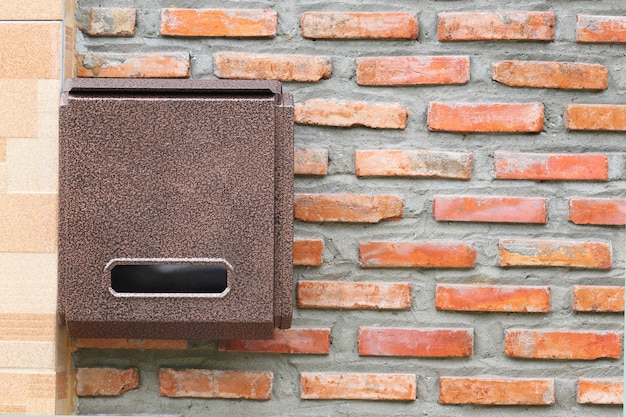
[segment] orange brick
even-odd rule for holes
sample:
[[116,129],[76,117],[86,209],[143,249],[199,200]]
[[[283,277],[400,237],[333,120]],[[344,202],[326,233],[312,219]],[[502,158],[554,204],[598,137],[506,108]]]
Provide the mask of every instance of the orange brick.
[[76,395],[81,396],[118,396],[130,390],[138,389],[139,385],[139,374],[137,368],[131,368],[122,370],[111,368],[76,368]]
[[416,400],[416,377],[412,374],[387,374],[347,373],[300,373],[300,384],[301,388],[300,399],[328,400],[333,399],[362,400],[388,400],[411,401]]
[[74,343],[75,347],[79,348],[106,349],[135,349],[158,350],[185,350],[188,348],[188,344],[187,340],[171,340],[149,339],[120,339],[82,338],[77,338]]
[[271,10],[255,9],[195,9],[167,8],[161,10],[161,17],[160,34],[166,36],[207,37],[272,37],[276,36],[277,18],[277,13]]
[[542,131],[544,124],[544,106],[540,103],[444,103],[430,102],[428,109],[428,128],[432,131],[444,131],[460,133],[537,133]]
[[592,104],[571,104],[567,106],[566,115],[566,125],[567,129],[572,130],[599,131],[626,131],[626,105]]
[[401,12],[304,12],[301,19],[301,29],[303,38],[318,39],[417,39],[419,30],[418,20],[414,14]]
[[577,14],[576,24],[577,42],[586,43],[626,43],[626,16],[600,16]]
[[518,197],[489,197],[457,196],[447,196],[435,195],[433,201],[433,215],[436,220],[441,221],[493,222],[520,223],[536,223],[543,224],[547,223],[547,204],[545,198]]
[[626,225],[626,199],[622,198],[608,198],[604,199],[594,198],[569,198],[569,212],[568,219],[574,223],[579,224],[616,225]]
[[472,157],[470,153],[417,150],[356,150],[355,155],[355,168],[357,176],[392,176],[457,179],[469,180],[471,176]]
[[237,79],[252,79],[309,82],[316,82],[322,79],[328,79],[331,75],[332,65],[331,58],[326,56],[293,55],[273,54],[255,54],[228,52],[219,52],[214,55],[214,73],[218,78]]
[[516,180],[557,181],[608,181],[608,159],[606,155],[600,154],[545,154],[523,153],[495,152],[494,169],[496,179]]
[[218,351],[253,352],[299,354],[330,354],[330,340],[331,334],[329,329],[292,328],[283,330],[275,329],[273,339],[267,340],[220,340],[218,346]]
[[306,148],[294,150],[294,175],[326,175],[328,167],[328,155],[329,157],[328,149],[324,148]]
[[295,239],[293,245],[293,260],[294,266],[321,266],[323,263],[323,258],[324,242],[319,239]]
[[612,265],[611,248],[610,243],[572,240],[508,239],[501,239],[499,243],[500,261],[498,266],[548,266],[610,270]]
[[550,405],[555,403],[555,388],[553,379],[498,378],[440,377],[440,392],[439,403],[444,404],[504,405]]
[[429,329],[360,327],[358,335],[358,351],[361,356],[389,356],[412,357],[470,357],[473,352],[473,329]]
[[505,354],[510,357],[534,359],[592,360],[600,358],[607,358],[620,359],[622,352],[622,333],[615,331],[552,331],[517,329],[512,329],[505,332]]
[[295,218],[306,222],[343,222],[376,223],[382,220],[396,220],[402,218],[403,210],[403,201],[400,197],[388,195],[377,195],[373,196],[352,194],[295,194],[294,201]]
[[470,62],[468,56],[396,56],[386,57],[365,57],[357,58],[356,63],[357,84],[367,86],[428,85],[459,84],[464,84],[468,82],[470,77]]
[[134,36],[136,17],[136,9],[132,8],[104,8],[99,7],[91,9],[90,21],[87,33],[92,36]]
[[617,378],[578,378],[577,395],[577,402],[581,404],[623,404],[624,390],[624,381],[622,377]]
[[247,399],[252,400],[270,400],[273,383],[273,372],[255,372],[190,369],[177,370],[169,368],[160,368],[159,373],[159,395],[169,397],[205,398]]
[[624,287],[612,286],[591,286],[577,285],[573,287],[573,310],[579,312],[585,312],[620,313],[624,312]]
[[137,78],[185,78],[190,76],[190,58],[188,53],[133,53],[129,54],[115,53],[102,53],[91,52],[78,54],[77,65],[78,65],[77,74],[80,77]]
[[517,61],[501,61],[493,65],[492,79],[508,86],[521,87],[550,88],[561,89],[578,89],[603,90],[607,88],[608,76],[608,71],[605,66],[597,64],[588,64],[576,62]]
[[298,308],[353,309],[398,310],[411,308],[411,283],[358,282],[318,281],[299,281],[297,285],[297,292]]
[[514,12],[457,12],[439,13],[438,18],[439,41],[465,41],[488,40],[514,40],[537,41],[554,41],[554,28],[556,20],[555,12],[544,12],[513,11]]
[[421,268],[474,268],[477,252],[471,245],[460,242],[360,242],[359,247],[360,266],[366,268],[400,268],[404,267]]
[[548,313],[550,309],[550,288],[546,286],[539,287],[523,286],[500,286],[478,285],[448,284],[436,284],[436,310],[470,311],[509,312],[532,313]]
[[403,107],[398,103],[379,103],[371,104],[363,102],[349,102],[329,100],[313,99],[303,104],[297,103],[295,107],[295,122],[301,124],[346,127],[360,126],[373,128],[404,129],[406,125],[406,120],[409,113],[407,109]]

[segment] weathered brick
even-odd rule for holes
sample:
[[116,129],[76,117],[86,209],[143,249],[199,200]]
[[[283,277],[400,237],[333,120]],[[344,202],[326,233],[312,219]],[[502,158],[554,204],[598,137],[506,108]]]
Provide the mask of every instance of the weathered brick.
[[271,10],[257,9],[197,9],[167,8],[161,10],[161,18],[160,31],[161,35],[170,36],[203,37],[272,37],[276,36],[277,18],[277,13]]
[[618,378],[579,378],[577,386],[577,402],[581,404],[623,404],[624,392],[624,381],[622,377]]
[[536,223],[543,224],[547,223],[547,203],[545,198],[519,197],[449,196],[435,195],[433,201],[433,215],[436,220],[441,221],[493,222],[520,223]]
[[428,109],[428,128],[432,131],[444,131],[460,133],[536,133],[542,131],[544,124],[544,106],[540,103],[446,103],[430,102]]
[[610,270],[612,266],[611,243],[571,240],[512,239],[500,239],[499,244],[500,260],[499,265],[504,267],[513,266],[548,266]]
[[316,99],[310,99],[303,104],[297,103],[295,107],[295,122],[301,124],[346,127],[360,126],[373,128],[404,129],[409,111],[398,103],[379,103],[371,104],[363,102],[351,102]]
[[626,225],[626,198],[569,198],[569,210],[568,219],[574,223],[579,224],[614,225]]
[[523,11],[515,11],[511,12],[453,12],[439,13],[438,18],[439,41],[465,41],[488,40],[553,41],[554,39],[554,28],[556,20],[555,12],[549,11],[545,12]]
[[358,335],[358,351],[361,356],[389,356],[412,357],[470,357],[473,352],[473,329],[429,329],[360,327]]
[[605,66],[597,64],[590,64],[575,62],[520,61],[501,61],[493,65],[492,79],[508,86],[521,87],[550,88],[561,89],[579,89],[602,90],[607,89],[608,71]]
[[91,8],[89,27],[87,33],[92,36],[134,36],[136,16],[136,9],[132,8],[98,8]]
[[470,61],[468,56],[394,56],[388,57],[383,56],[379,57],[362,57],[356,59],[356,68],[357,84],[367,86],[428,85],[461,84],[468,83],[470,76]]
[[572,130],[599,131],[626,131],[626,105],[594,104],[571,104],[567,106],[566,115],[566,125],[567,129]]
[[527,286],[475,285],[453,284],[436,284],[436,309],[441,310],[465,311],[513,312],[526,313],[548,313],[550,309],[550,288],[546,286],[537,287]]
[[169,397],[207,398],[245,399],[254,400],[271,400],[273,381],[273,373],[267,372],[226,371],[218,370],[192,369],[177,370],[169,368],[160,368],[159,373],[159,395]]
[[185,78],[190,76],[190,58],[188,53],[133,53],[127,54],[102,52],[104,53],[90,52],[78,54],[77,65],[77,76],[82,77],[134,78]]
[[158,350],[186,350],[188,347],[188,340],[171,340],[149,339],[122,339],[108,338],[104,339],[96,338],[79,338],[74,341],[74,347],[87,349],[91,348],[96,349],[135,349]]
[[351,309],[399,310],[410,308],[412,299],[410,283],[361,282],[315,281],[299,281],[297,285],[297,300],[299,308]]
[[472,157],[470,153],[417,150],[356,150],[355,155],[355,170],[357,176],[399,176],[414,177],[460,179],[469,180],[471,176]]
[[329,153],[327,148],[304,148],[302,149],[296,149],[294,153],[294,175],[327,175]]
[[139,385],[139,374],[137,368],[131,368],[122,370],[111,368],[76,368],[76,395],[81,396],[118,396],[130,390],[138,389]]
[[477,252],[471,244],[460,242],[412,242],[360,242],[359,247],[360,266],[366,268],[402,268],[406,267],[415,268],[474,268]]
[[562,181],[608,181],[608,159],[606,155],[600,154],[546,154],[524,153],[495,152],[494,164],[495,178],[511,180]]
[[292,328],[283,330],[275,329],[273,339],[267,340],[220,340],[218,346],[218,351],[253,352],[276,353],[299,354],[330,354],[330,340],[331,334],[329,329]]
[[403,217],[403,201],[400,197],[388,195],[377,195],[373,196],[353,194],[296,194],[294,198],[294,204],[295,218],[306,222],[343,222],[376,223],[382,220],[397,220]]
[[579,312],[585,312],[620,313],[624,312],[624,287],[612,286],[595,286],[577,285],[573,287],[573,310]]
[[303,38],[318,39],[417,39],[419,30],[417,17],[413,13],[397,12],[304,12],[301,19],[301,29]]
[[214,73],[218,78],[237,79],[252,79],[309,82],[316,82],[322,79],[328,79],[331,75],[332,65],[331,58],[326,56],[293,55],[277,54],[256,54],[229,52],[219,52],[214,54]]
[[300,373],[300,399],[307,399],[325,400],[336,399],[359,400],[388,400],[411,401],[416,399],[416,377],[412,374],[384,374],[378,373],[374,374],[362,373]]
[[560,331],[542,330],[510,329],[505,331],[505,355],[511,357],[534,359],[592,360],[600,358],[610,358],[617,359],[621,357],[622,349],[622,333],[615,331]]
[[439,403],[444,404],[504,405],[550,405],[555,403],[555,388],[553,379],[499,378],[440,377],[439,383],[440,391]]
[[586,43],[626,43],[626,16],[600,16],[577,14],[576,24],[577,42]]
[[294,266],[321,266],[323,263],[323,258],[324,242],[320,239],[295,239],[293,245],[293,260]]

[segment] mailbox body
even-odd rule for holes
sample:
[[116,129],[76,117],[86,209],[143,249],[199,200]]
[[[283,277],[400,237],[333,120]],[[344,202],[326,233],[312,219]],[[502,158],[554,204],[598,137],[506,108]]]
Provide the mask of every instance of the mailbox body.
[[268,81],[132,80],[77,79],[67,82],[60,107],[59,260],[59,309],[72,337],[91,337],[196,339],[271,338],[275,327],[289,328],[292,309],[293,175],[293,103],[290,95],[282,94],[280,83]]

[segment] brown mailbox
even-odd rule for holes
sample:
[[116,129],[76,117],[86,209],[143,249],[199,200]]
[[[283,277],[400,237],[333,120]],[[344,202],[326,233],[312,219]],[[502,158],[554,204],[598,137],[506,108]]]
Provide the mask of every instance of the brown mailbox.
[[67,82],[60,107],[59,260],[59,311],[73,337],[158,338],[196,339],[271,338],[275,327],[288,328],[291,323],[293,296],[292,252],[293,226],[293,97],[281,93],[281,84],[271,81],[143,80],[76,79]]

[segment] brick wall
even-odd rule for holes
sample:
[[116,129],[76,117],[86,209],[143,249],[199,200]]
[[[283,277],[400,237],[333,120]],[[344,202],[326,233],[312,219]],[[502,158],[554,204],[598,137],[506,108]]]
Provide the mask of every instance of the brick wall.
[[292,330],[277,331],[272,341],[76,340],[77,391],[80,413],[132,413],[240,415],[463,415],[621,416],[624,251],[626,215],[626,175],[623,47],[626,37],[626,7],[621,0],[506,2],[481,1],[319,2],[182,2],[126,1],[123,7],[102,8],[96,0],[79,0],[77,72],[82,77],[173,77],[282,80],[296,102],[296,175],[294,255],[297,303]]

